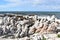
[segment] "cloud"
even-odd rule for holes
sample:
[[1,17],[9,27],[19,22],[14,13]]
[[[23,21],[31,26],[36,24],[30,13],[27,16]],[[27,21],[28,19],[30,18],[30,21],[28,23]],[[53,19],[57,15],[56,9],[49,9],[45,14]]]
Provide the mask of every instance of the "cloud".
[[0,5],[0,9],[4,9],[2,8],[7,9],[5,8],[9,9],[18,8],[17,10],[19,10],[20,7],[22,10],[28,9],[27,10],[31,9],[29,8],[36,10],[34,9],[43,10],[56,10],[60,9],[60,0],[3,0],[3,1],[8,3]]
[[37,5],[35,6],[40,5],[60,5],[60,0],[33,0],[33,5]]
[[21,1],[19,0],[5,0],[3,1],[8,3],[6,4],[0,5],[0,8],[4,8],[11,7],[15,7],[19,5],[21,5]]
[[0,5],[0,8],[6,8],[9,7],[7,8],[13,7],[17,7],[22,5],[26,5],[32,2],[29,0],[5,0],[3,1],[8,3],[6,4]]
[[12,2],[19,2],[21,0],[5,0],[3,1]]
[[31,3],[31,6],[43,5],[47,5],[46,4],[50,5],[49,2],[50,1],[44,0],[5,0],[4,1],[8,3],[6,4],[0,5],[0,8],[4,7],[2,8],[13,7],[17,7],[22,5],[26,5],[29,4],[30,5]]
[[45,2],[47,0],[43,1],[45,0],[33,0],[33,4],[36,5],[37,4],[41,4]]

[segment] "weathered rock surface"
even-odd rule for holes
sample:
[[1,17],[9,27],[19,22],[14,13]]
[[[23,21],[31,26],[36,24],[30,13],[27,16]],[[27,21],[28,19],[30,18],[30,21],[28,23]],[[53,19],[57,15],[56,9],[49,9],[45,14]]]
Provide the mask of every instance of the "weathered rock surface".
[[[42,38],[42,34],[51,33],[56,33],[57,29],[57,26],[60,25],[60,20],[56,18],[55,17],[54,15],[50,17],[51,16],[43,17],[39,17],[39,19],[37,15],[35,16],[28,16],[28,18],[25,16],[20,16],[16,15],[14,16],[8,15],[10,16],[6,15],[8,16],[0,17],[0,36],[2,36],[4,37],[0,37],[1,38],[21,38],[21,40],[41,40]],[[2,22],[2,20],[3,20],[3,21]],[[4,36],[4,35],[5,35],[6,36]]]

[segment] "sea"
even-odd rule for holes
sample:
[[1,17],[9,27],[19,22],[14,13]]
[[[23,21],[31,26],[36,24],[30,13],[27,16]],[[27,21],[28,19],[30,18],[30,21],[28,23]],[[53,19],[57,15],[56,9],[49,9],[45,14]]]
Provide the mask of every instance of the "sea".
[[55,15],[59,20],[60,18],[60,12],[56,12],[55,11],[53,12],[52,12],[48,11],[50,12],[42,11],[0,11],[0,14],[17,14],[28,15],[34,15],[32,14],[36,15],[45,16],[50,16]]

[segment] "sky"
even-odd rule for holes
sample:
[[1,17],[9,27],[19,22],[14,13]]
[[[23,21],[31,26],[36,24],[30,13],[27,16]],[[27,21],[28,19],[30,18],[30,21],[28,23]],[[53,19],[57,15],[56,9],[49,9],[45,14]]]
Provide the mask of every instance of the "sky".
[[0,11],[60,11],[60,0],[0,0]]

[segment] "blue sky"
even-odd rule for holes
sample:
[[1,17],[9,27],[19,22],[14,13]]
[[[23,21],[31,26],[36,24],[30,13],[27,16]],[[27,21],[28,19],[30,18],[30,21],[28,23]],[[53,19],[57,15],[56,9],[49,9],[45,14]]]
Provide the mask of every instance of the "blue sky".
[[0,11],[60,11],[60,0],[0,0]]

